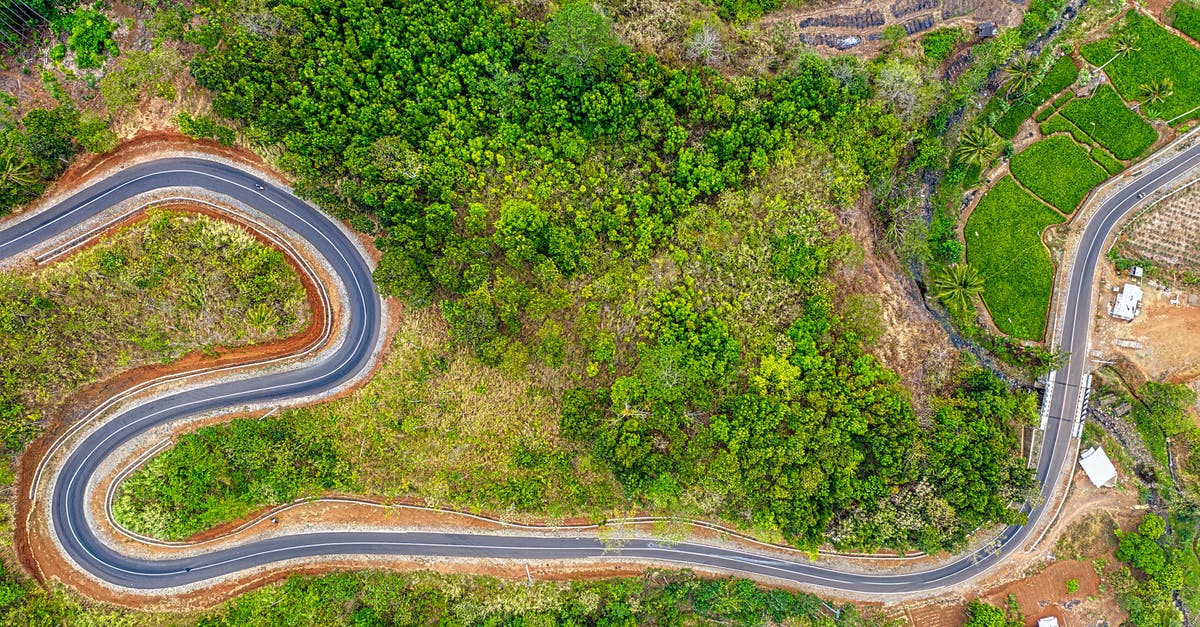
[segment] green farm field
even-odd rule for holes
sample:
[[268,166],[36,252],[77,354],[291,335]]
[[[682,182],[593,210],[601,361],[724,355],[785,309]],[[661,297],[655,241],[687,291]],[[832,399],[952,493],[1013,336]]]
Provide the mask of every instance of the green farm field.
[[1101,85],[1092,97],[1072,100],[1059,111],[1061,115],[1071,121],[1119,159],[1126,160],[1137,158],[1157,141],[1157,133],[1141,116],[1128,108],[1114,89],[1108,85]]
[[1012,158],[1011,169],[1017,180],[1036,195],[1065,213],[1072,213],[1093,187],[1107,178],[1107,172],[1092,160],[1085,149],[1066,136],[1052,136],[1036,143]]
[[[1130,101],[1140,101],[1144,99],[1143,87],[1153,81],[1168,78],[1173,82],[1173,93],[1158,104],[1145,104],[1144,111],[1149,117],[1170,120],[1178,118],[1175,123],[1200,116],[1200,111],[1188,112],[1200,105],[1200,50],[1136,11],[1130,11],[1110,37],[1081,47],[1081,52],[1088,61],[1098,66],[1106,64],[1104,71],[1123,98]],[[1130,53],[1114,58],[1114,47],[1119,34],[1133,40],[1135,49]]]
[[1022,189],[1009,177],[1004,177],[981,200],[969,218],[964,231],[967,261],[979,270],[985,281],[982,297],[997,327],[1003,332],[1020,339],[1039,340],[1043,337],[1054,274],[1054,267],[1041,240],[1041,233],[1046,227],[1063,221],[1061,216]]

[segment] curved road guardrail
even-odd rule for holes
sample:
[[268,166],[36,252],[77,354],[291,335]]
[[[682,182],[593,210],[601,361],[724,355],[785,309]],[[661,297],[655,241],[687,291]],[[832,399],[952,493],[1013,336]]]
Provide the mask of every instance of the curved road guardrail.
[[1023,545],[1042,517],[1065,468],[1087,363],[1087,345],[1093,307],[1093,280],[1109,234],[1138,201],[1200,163],[1199,144],[1142,173],[1135,182],[1106,201],[1087,225],[1067,281],[1060,348],[1070,354],[1068,363],[1053,374],[1047,423],[1036,471],[1043,495],[1036,507],[1024,507],[1029,523],[1005,528],[995,543],[925,571],[880,575],[844,572],[819,563],[694,542],[665,543],[647,538],[623,539],[618,546],[609,546],[596,536],[525,532],[507,535],[389,531],[322,531],[263,538],[220,549],[169,559],[148,559],[127,554],[100,538],[88,523],[86,494],[104,460],[141,433],[198,414],[232,406],[274,403],[330,391],[364,374],[373,364],[382,322],[382,301],[374,292],[369,263],[337,223],[289,192],[225,162],[192,157],[160,159],[124,169],[45,210],[0,230],[0,261],[59,238],[109,206],[166,187],[201,188],[250,205],[292,230],[325,260],[346,292],[342,341],[321,358],[289,371],[260,372],[171,393],[117,412],[71,447],[57,472],[49,494],[50,524],[64,554],[84,572],[109,584],[137,590],[167,590],[287,560],[350,555],[426,556],[495,559],[632,559],[719,570],[871,595],[932,591],[970,579],[992,567]]

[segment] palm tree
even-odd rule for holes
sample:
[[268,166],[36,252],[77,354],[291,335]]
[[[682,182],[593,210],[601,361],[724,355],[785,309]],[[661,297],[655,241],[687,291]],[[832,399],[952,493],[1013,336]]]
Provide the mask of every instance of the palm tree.
[[968,164],[976,164],[983,168],[991,160],[1000,147],[1000,139],[989,127],[978,125],[969,128],[961,134],[959,145],[955,148],[954,155],[960,160]]
[[1141,85],[1141,90],[1145,103],[1152,105],[1161,103],[1167,98],[1173,95],[1173,81],[1168,77],[1155,80],[1147,84]]
[[1037,58],[1032,56],[1025,56],[1010,64],[1005,70],[1006,75],[1005,84],[1009,94],[1026,94],[1037,84],[1041,68]]
[[982,291],[985,281],[975,268],[965,263],[956,263],[945,268],[933,277],[933,285],[936,295],[952,309],[963,311],[970,309],[972,296]]
[[1110,63],[1118,58],[1128,55],[1139,50],[1136,36],[1127,33],[1118,37],[1113,44],[1113,56],[1097,69],[1102,69]]
[[0,159],[0,189],[9,190],[26,186],[33,184],[36,180],[32,165],[24,159],[15,157],[12,152],[5,152]]

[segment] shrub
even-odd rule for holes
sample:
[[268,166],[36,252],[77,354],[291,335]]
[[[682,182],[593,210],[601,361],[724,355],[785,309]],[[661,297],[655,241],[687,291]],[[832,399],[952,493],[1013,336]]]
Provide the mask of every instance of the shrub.
[[941,28],[925,35],[921,40],[922,47],[926,58],[933,62],[938,63],[950,56],[962,36],[961,28]]
[[66,46],[76,54],[76,64],[81,68],[99,68],[103,64],[106,54],[116,55],[120,52],[111,37],[117,26],[103,14],[94,9],[81,9],[68,16],[61,23],[70,32]]
[[1094,186],[1107,178],[1105,171],[1092,160],[1085,149],[1067,137],[1055,136],[1038,142],[1014,156],[1011,162],[1012,173],[1022,184],[1035,194],[1065,213],[1071,213]]
[[967,262],[978,269],[985,281],[982,297],[996,326],[1004,333],[1022,339],[1039,340],[1043,337],[1050,294],[1053,286],[1054,268],[1041,239],[1041,233],[1046,227],[1063,221],[1061,216],[1019,187],[1011,177],[1004,177],[981,200],[968,219],[964,232],[967,248]]

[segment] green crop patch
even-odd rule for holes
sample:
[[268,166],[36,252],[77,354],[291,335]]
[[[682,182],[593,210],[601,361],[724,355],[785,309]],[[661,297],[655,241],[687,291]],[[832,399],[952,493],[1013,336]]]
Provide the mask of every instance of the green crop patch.
[[1070,121],[1060,115],[1055,115],[1040,125],[1040,129],[1043,135],[1049,136],[1055,133],[1065,132],[1070,134],[1073,139],[1081,144],[1085,144],[1090,146],[1094,146],[1095,142]]
[[1142,117],[1128,108],[1111,86],[1101,85],[1092,97],[1074,100],[1063,107],[1059,113],[1065,117],[1107,149],[1117,158],[1125,160],[1139,156],[1157,140],[1157,133]]
[[1091,159],[1087,151],[1071,139],[1064,136],[1054,136],[1036,143],[1013,157],[1010,167],[1014,176],[1033,193],[1065,213],[1071,213],[1093,187],[1108,177],[1105,171]]
[[1070,93],[1065,93],[1056,98],[1053,102],[1053,108],[1060,108],[1074,97],[1074,94]]
[[1170,12],[1173,15],[1172,26],[1187,35],[1194,40],[1200,42],[1200,5],[1184,0],[1177,2],[1171,7]]
[[1029,102],[1021,101],[1012,105],[1008,111],[993,124],[993,130],[1002,137],[1010,140],[1014,138],[1018,132],[1021,124],[1032,115],[1035,110],[1035,106]]
[[[1153,20],[1131,10],[1113,36],[1081,47],[1082,54],[1090,62],[1098,66],[1105,65],[1104,70],[1121,96],[1127,100],[1143,102],[1144,113],[1150,117],[1171,120],[1175,123],[1200,116],[1200,111],[1190,111],[1200,105],[1200,50],[1157,24]],[[1153,83],[1168,78],[1172,84],[1170,94],[1157,103],[1147,102],[1146,88]],[[1124,54],[1117,54],[1118,37],[1131,42],[1134,48]]]
[[1069,87],[1078,79],[1078,68],[1070,56],[1062,56],[1051,67],[1036,89],[1031,94],[1029,100],[1035,105],[1040,105],[1056,94]]
[[982,297],[997,327],[1006,334],[1022,339],[1039,340],[1043,337],[1055,269],[1041,240],[1041,233],[1048,226],[1062,222],[1062,217],[1022,189],[1009,177],[1004,177],[980,201],[968,220],[964,233],[967,246],[967,262],[979,270],[985,281]]
[[1124,169],[1124,165],[1109,153],[1102,148],[1096,147],[1091,150],[1091,155],[1093,159],[1111,175],[1115,175]]

